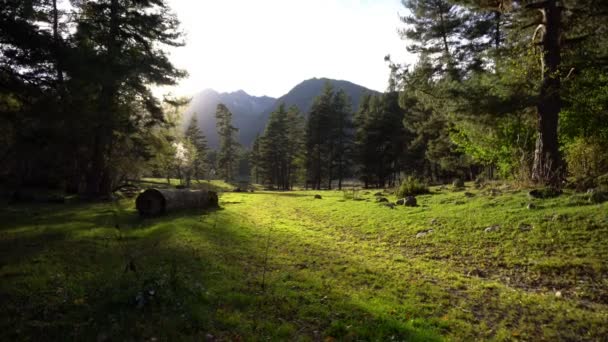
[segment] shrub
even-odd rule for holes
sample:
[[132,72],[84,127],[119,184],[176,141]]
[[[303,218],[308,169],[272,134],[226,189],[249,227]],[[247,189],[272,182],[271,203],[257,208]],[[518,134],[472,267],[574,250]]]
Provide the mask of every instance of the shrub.
[[409,176],[402,182],[399,188],[396,193],[399,198],[416,195],[429,193],[429,190],[427,184],[413,177]]
[[579,137],[567,146],[565,152],[565,158],[568,168],[568,172],[572,180],[578,188],[582,188],[595,186],[596,179],[608,170],[608,154],[604,146],[597,141]]

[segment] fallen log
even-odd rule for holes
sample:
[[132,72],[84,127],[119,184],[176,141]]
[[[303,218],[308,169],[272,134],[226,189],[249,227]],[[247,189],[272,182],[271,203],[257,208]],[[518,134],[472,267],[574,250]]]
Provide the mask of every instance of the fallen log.
[[217,192],[200,190],[176,189],[148,189],[140,194],[136,200],[136,207],[141,216],[157,216],[169,212],[184,209],[201,209],[219,206]]

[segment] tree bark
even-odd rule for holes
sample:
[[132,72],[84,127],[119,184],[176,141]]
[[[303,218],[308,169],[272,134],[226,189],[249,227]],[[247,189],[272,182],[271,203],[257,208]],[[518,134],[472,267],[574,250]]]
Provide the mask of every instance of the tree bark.
[[558,136],[558,120],[561,107],[559,66],[561,62],[560,40],[561,28],[561,8],[557,6],[556,0],[549,0],[544,4],[545,19],[545,33],[542,40],[542,59],[544,68],[539,100],[537,106],[538,119],[537,124],[537,135],[532,174],[532,178],[535,182],[546,185],[559,185],[562,177],[561,172],[561,158],[559,153]]

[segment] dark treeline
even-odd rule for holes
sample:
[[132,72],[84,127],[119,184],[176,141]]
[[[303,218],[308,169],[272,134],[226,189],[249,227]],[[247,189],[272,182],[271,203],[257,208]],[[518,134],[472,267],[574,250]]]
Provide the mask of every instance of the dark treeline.
[[608,168],[608,2],[601,0],[539,1],[511,0],[403,0],[402,34],[406,48],[419,57],[415,65],[400,65],[386,58],[391,72],[386,93],[366,95],[356,109],[343,91],[327,85],[307,114],[282,105],[271,114],[265,130],[248,151],[238,144],[230,110],[219,104],[216,115],[221,148],[210,152],[194,116],[182,132],[179,114],[188,99],[170,98],[159,100],[151,93],[151,86],[173,85],[186,74],[172,66],[162,46],[182,46],[179,24],[163,0],[133,0],[70,1],[69,10],[59,10],[56,0],[3,1],[0,7],[0,178],[8,187],[45,186],[94,197],[107,195],[115,186],[128,179],[149,175],[164,178],[178,177],[188,185],[192,179],[219,177],[232,181],[250,175],[254,182],[280,189],[292,189],[295,184],[316,189],[342,187],[346,180],[358,180],[367,187],[394,186],[407,175],[430,182],[480,178],[514,179],[528,183],[561,186],[566,178],[580,187],[594,186]]
[[78,192],[93,197],[107,195],[120,180],[137,173],[143,162],[151,159],[163,145],[164,136],[159,128],[168,125],[166,110],[181,106],[178,100],[163,103],[154,97],[150,89],[154,85],[174,85],[185,73],[175,68],[168,59],[162,46],[181,46],[182,42],[178,22],[163,0],[129,0],[71,1],[67,11],[59,9],[56,0],[2,0],[0,4],[0,149],[0,176],[10,186],[41,186],[62,188],[71,193]]

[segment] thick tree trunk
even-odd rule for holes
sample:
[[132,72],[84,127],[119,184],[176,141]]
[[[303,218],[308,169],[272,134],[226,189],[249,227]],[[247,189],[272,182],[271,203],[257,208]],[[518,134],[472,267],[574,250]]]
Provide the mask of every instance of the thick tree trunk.
[[119,5],[118,0],[111,0],[110,11],[109,34],[107,44],[107,69],[108,74],[103,84],[99,100],[99,107],[93,149],[91,165],[87,173],[87,185],[86,192],[87,196],[94,198],[109,195],[112,188],[110,170],[108,162],[112,147],[113,121],[114,112],[116,108],[115,104],[117,92],[115,62],[120,49],[118,40],[119,26]]
[[561,108],[559,65],[561,61],[560,50],[561,18],[561,9],[556,4],[556,0],[548,0],[544,7],[546,20],[545,25],[545,33],[542,41],[543,77],[537,109],[538,118],[537,127],[537,137],[532,174],[532,178],[535,182],[547,185],[558,185],[561,180],[561,158],[559,153],[558,136],[558,119]]

